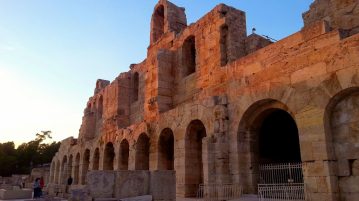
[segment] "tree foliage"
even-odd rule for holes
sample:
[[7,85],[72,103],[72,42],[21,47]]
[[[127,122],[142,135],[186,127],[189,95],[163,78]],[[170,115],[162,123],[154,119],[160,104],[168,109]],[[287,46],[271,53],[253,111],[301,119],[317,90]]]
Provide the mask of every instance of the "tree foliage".
[[13,174],[29,174],[32,168],[41,165],[45,164],[50,163],[53,157],[58,150],[60,146],[60,142],[45,143],[44,141],[47,139],[52,139],[51,131],[41,131],[41,133],[37,133],[35,139],[29,142],[21,144],[16,150],[14,142],[0,143],[0,176],[9,176]]

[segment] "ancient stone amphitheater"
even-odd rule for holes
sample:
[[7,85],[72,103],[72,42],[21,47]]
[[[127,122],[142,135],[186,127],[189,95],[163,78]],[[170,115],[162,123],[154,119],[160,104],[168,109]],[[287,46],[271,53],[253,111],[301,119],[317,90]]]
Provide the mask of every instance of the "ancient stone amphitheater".
[[275,42],[254,33],[247,35],[245,12],[223,4],[217,6],[195,23],[188,25],[184,9],[166,0],[159,0],[152,14],[150,42],[146,59],[140,63],[131,65],[129,71],[120,74],[114,81],[98,80],[94,93],[86,105],[78,139],[70,138],[64,140],[51,165],[49,193],[66,196],[66,183],[71,174],[74,181],[68,192],[85,192],[88,197],[95,199],[103,198],[116,199],[151,194],[153,200],[180,200],[193,197],[224,200],[249,194],[256,195],[263,200],[267,199],[329,201],[359,201],[359,0],[316,0],[303,16],[305,26],[298,32],[279,41]]

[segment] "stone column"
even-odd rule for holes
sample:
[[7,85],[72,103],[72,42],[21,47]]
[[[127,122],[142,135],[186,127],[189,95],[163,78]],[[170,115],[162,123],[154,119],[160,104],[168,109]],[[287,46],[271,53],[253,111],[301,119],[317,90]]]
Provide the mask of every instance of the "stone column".
[[202,154],[203,174],[203,178],[204,184],[211,184],[216,183],[216,176],[217,178],[216,171],[216,167],[215,154],[216,156],[215,149],[215,144],[211,142],[211,137],[206,137],[202,139]]
[[129,146],[129,157],[128,166],[128,170],[135,170],[136,155],[136,151],[135,146],[132,142]]
[[316,108],[312,108],[295,115],[298,128],[301,152],[301,156],[303,164],[303,170],[304,182],[306,185],[306,189],[312,200],[318,200],[335,201],[337,200],[338,188],[335,163],[333,162],[334,158],[333,150],[331,146],[330,137],[325,135],[325,127],[323,123],[325,109]]

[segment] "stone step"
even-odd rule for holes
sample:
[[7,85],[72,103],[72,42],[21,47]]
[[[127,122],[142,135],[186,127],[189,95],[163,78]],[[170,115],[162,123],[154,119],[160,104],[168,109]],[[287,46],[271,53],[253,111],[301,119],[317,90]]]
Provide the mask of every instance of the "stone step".
[[126,198],[95,198],[94,201],[152,201],[152,195],[143,195],[145,196],[141,196]]
[[258,196],[259,195],[251,194],[245,194],[243,195],[242,195],[240,199],[234,200],[232,201],[259,201]]

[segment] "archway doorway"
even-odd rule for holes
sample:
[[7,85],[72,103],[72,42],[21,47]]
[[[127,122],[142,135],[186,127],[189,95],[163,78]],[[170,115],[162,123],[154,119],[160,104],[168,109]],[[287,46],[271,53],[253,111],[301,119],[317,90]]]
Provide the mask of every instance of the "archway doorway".
[[114,159],[115,155],[114,148],[113,144],[110,142],[108,143],[107,143],[105,148],[104,155],[104,160],[103,169],[106,170],[112,170],[114,169],[113,166]]
[[99,148],[96,148],[94,153],[93,160],[92,170],[99,170],[99,156],[100,158],[99,153]]
[[167,128],[163,130],[160,135],[158,145],[158,169],[161,170],[173,170],[174,166],[174,138],[172,130],[168,128]]
[[74,175],[73,174],[73,159],[74,161],[73,157],[74,158],[72,154],[69,157],[65,174],[66,176],[61,179],[64,180],[60,183],[65,184],[67,183],[67,180],[70,176],[72,179]]
[[152,27],[151,33],[152,33],[151,39],[151,43],[153,43],[157,41],[161,38],[164,33],[165,15],[165,10],[163,5],[159,5],[161,6],[158,6],[153,14],[152,19],[151,25]]
[[304,185],[302,169],[299,137],[297,125],[292,115],[288,110],[287,106],[277,100],[266,99],[255,103],[249,107],[242,117],[239,127],[238,138],[238,142],[239,160],[241,169],[239,171],[245,186],[244,193],[257,193],[261,190],[260,187],[266,188],[272,185],[283,185],[279,188],[286,188],[287,185],[296,184],[300,185],[301,190],[300,194],[304,195]]
[[77,153],[75,160],[74,173],[74,184],[79,184],[79,178],[80,162],[80,153]]
[[202,140],[206,135],[206,130],[204,124],[199,120],[192,120],[188,126],[186,131],[185,142],[185,197],[195,197],[197,193],[200,184],[202,184],[204,180],[203,168],[202,147]]
[[56,164],[55,173],[55,179],[54,183],[56,184],[60,184],[60,180],[61,176],[60,173],[61,175],[60,166],[60,160],[58,160]]
[[90,150],[88,149],[86,149],[83,156],[82,172],[81,179],[81,184],[86,184],[86,179],[87,173],[89,169],[90,159]]
[[291,115],[285,111],[280,109],[270,109],[264,112],[262,122],[260,122],[259,131],[259,164],[278,163],[290,163],[301,162],[300,148],[299,141],[298,130],[295,122]]
[[59,178],[59,183],[61,184],[65,184],[65,180],[67,179],[69,175],[67,174],[69,173],[68,168],[69,168],[68,165],[67,157],[66,154],[63,158],[61,168],[61,176]]
[[[339,200],[350,200],[359,196],[352,196],[355,195],[359,195],[359,189],[348,191],[348,189],[352,189],[354,183],[358,184],[359,178],[359,129],[359,87],[351,87],[341,91],[331,98],[326,108],[325,124],[326,131],[326,135],[332,140],[332,144],[329,144],[334,153],[333,153],[337,166],[331,167],[331,169],[337,168],[346,170],[345,174],[338,172],[337,177]],[[347,182],[349,181],[356,181],[354,182]]]
[[125,139],[121,141],[120,146],[119,162],[119,165],[118,163],[119,170],[128,170],[129,151],[129,144],[127,140]]
[[136,149],[135,168],[137,170],[149,170],[149,137],[144,133],[142,133],[137,140]]

